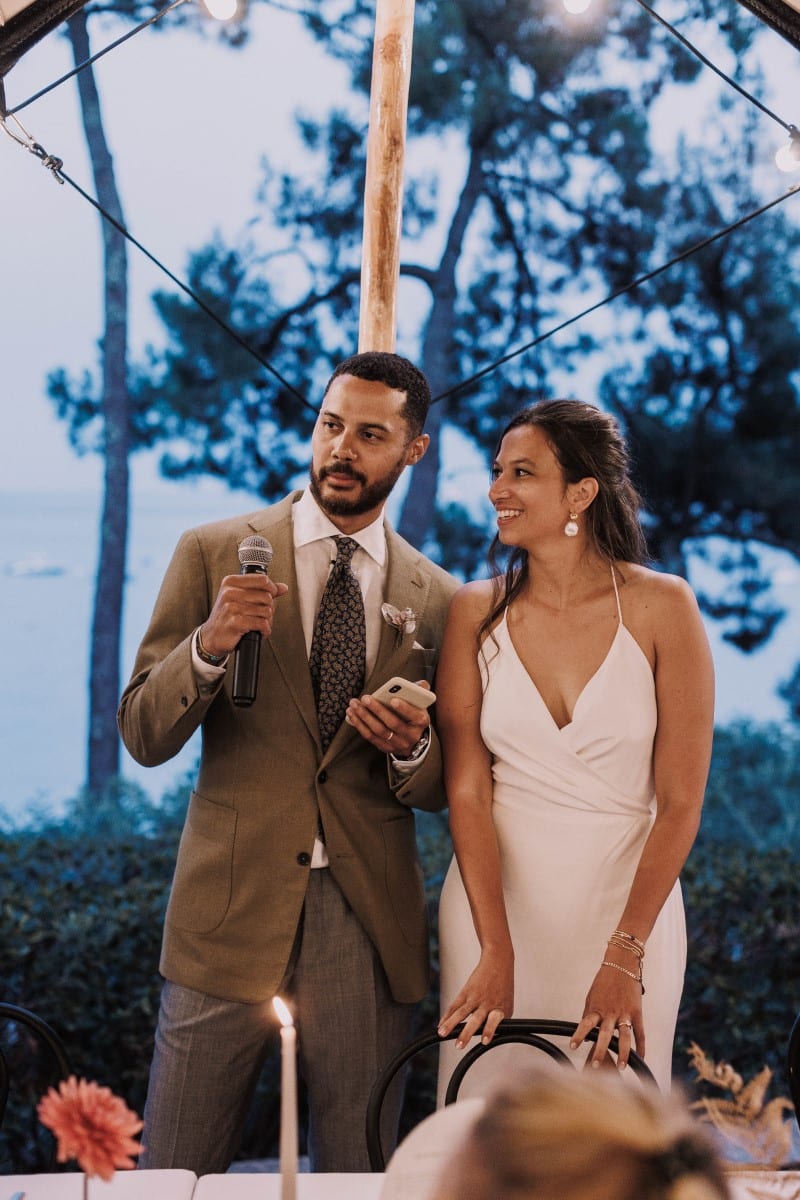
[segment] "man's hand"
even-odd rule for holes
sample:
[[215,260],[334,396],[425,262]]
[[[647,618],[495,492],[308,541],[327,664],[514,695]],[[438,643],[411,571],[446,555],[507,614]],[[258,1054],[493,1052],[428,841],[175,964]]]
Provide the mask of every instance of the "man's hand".
[[266,637],[271,635],[275,599],[288,591],[288,585],[273,580],[263,573],[228,575],[223,578],[219,591],[208,619],[201,627],[202,646],[210,655],[224,656],[234,651],[243,635],[254,630]]
[[[417,744],[430,723],[427,711],[397,698],[390,699],[388,706],[367,693],[359,699],[353,698],[349,703],[345,719],[368,741],[384,752],[393,754],[401,758],[406,757]],[[429,684],[424,681],[418,681],[423,688],[430,690]]]

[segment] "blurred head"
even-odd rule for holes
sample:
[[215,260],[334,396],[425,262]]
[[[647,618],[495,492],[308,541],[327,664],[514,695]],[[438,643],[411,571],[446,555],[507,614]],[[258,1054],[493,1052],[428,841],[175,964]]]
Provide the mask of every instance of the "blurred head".
[[629,457],[626,445],[614,417],[596,407],[577,400],[552,400],[534,403],[516,414],[502,432],[498,445],[498,453],[507,434],[521,428],[536,428],[544,435],[561,469],[565,489],[587,479],[597,481],[597,495],[582,514],[588,535],[598,552],[609,559],[640,563],[647,558],[645,541],[639,518],[641,500],[631,480]]
[[378,517],[387,498],[406,466],[413,465],[423,456],[430,438],[421,432],[430,396],[426,378],[408,361],[392,354],[372,352],[348,358],[336,368],[327,386],[312,437],[310,489],[320,507],[343,533],[355,533]]
[[729,1195],[719,1159],[712,1144],[680,1098],[666,1098],[653,1087],[639,1087],[613,1076],[550,1068],[521,1088],[500,1093],[490,1101],[443,1174],[434,1200],[726,1200]]

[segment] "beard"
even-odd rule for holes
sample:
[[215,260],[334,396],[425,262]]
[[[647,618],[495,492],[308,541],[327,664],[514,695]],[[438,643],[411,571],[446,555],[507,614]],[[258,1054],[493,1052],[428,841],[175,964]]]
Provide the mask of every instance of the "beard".
[[[318,473],[312,465],[310,473],[310,490],[320,508],[329,516],[359,516],[383,505],[403,471],[406,464],[404,455],[387,474],[369,484],[363,475],[350,466],[341,465],[334,468],[323,467]],[[344,475],[357,481],[363,486],[360,494],[356,497],[323,496],[320,485],[329,474]]]

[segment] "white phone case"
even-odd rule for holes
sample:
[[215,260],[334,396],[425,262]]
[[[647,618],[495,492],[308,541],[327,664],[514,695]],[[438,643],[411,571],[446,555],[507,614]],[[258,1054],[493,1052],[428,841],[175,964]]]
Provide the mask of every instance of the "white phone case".
[[424,688],[414,682],[395,675],[375,691],[372,696],[387,705],[392,698],[399,698],[419,708],[428,708],[436,701],[435,693]]

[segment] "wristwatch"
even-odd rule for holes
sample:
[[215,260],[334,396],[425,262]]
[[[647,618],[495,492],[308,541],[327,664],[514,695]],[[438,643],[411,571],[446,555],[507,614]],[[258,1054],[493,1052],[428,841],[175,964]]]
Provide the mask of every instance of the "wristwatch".
[[203,645],[200,632],[200,627],[197,628],[195,642],[195,648],[200,659],[206,664],[217,667],[221,666],[228,658],[228,654],[218,655],[214,655],[207,651]]
[[430,726],[427,726],[419,739],[406,755],[392,755],[398,762],[411,762],[420,758],[429,745],[430,739]]

